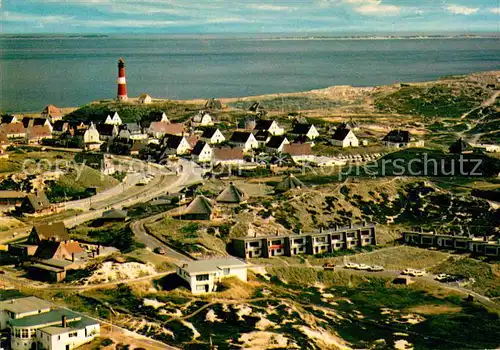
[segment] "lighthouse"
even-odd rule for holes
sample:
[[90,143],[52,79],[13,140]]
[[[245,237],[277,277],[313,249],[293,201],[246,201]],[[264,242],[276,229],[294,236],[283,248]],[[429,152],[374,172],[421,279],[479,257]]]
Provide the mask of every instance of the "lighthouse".
[[124,101],[128,100],[126,83],[125,72],[125,63],[123,59],[124,58],[120,58],[118,62],[118,88],[117,99],[120,101]]

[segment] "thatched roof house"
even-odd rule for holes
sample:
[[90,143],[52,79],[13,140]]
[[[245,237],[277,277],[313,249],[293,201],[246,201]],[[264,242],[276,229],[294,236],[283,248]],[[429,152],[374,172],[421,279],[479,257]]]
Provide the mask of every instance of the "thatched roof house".
[[231,182],[219,195],[216,199],[217,202],[226,203],[239,204],[244,202],[247,201],[248,197],[246,193],[237,187]]
[[211,200],[202,195],[197,195],[193,200],[187,207],[181,217],[182,219],[187,220],[211,220],[214,213],[214,205]]
[[293,189],[300,188],[305,188],[306,186],[298,179],[292,174],[290,174],[287,176],[279,183],[274,188],[275,192],[285,192]]

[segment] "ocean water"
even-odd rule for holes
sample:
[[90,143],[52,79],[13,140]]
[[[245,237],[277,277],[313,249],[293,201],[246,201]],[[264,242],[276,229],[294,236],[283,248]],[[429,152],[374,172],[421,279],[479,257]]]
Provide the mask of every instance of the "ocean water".
[[0,109],[4,112],[39,111],[47,104],[65,107],[82,105],[94,100],[116,97],[117,60],[122,56],[126,62],[128,96],[137,96],[145,91],[154,97],[177,99],[244,96],[271,93],[302,91],[336,85],[370,86],[406,82],[430,80],[443,76],[490,70],[500,70],[500,40],[492,38],[470,39],[458,39],[342,40],[292,40],[263,40],[239,37],[235,38],[176,38],[165,36],[141,36],[74,37],[0,37],[0,97]]

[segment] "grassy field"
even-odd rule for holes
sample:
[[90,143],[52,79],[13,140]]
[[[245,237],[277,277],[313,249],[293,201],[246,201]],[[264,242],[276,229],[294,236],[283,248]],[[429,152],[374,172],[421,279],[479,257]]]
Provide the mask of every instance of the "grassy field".
[[9,159],[5,160],[0,160],[0,175],[6,175],[12,173],[17,173],[26,169],[31,173],[36,173],[46,171],[55,170],[56,164],[60,163],[61,167],[65,162],[71,162],[75,154],[69,152],[55,151],[40,151],[39,148],[25,147],[21,147],[19,148],[15,148],[9,152]]

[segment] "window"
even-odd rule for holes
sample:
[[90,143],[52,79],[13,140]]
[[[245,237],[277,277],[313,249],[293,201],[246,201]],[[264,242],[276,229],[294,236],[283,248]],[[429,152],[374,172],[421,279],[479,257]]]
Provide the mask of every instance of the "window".
[[203,274],[205,275],[197,275],[196,278],[197,281],[208,281],[209,279],[209,275],[207,274]]
[[225,275],[229,275],[230,271],[230,269],[228,268],[224,268],[223,271],[224,276]]
[[18,328],[16,328],[14,333],[15,335],[15,337],[19,338],[21,335],[20,329]]
[[70,338],[79,336],[78,335],[78,333],[76,332],[71,332],[73,333],[69,333],[68,336]]
[[29,330],[27,329],[21,329],[21,338],[29,338]]

